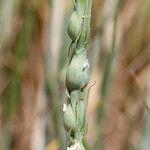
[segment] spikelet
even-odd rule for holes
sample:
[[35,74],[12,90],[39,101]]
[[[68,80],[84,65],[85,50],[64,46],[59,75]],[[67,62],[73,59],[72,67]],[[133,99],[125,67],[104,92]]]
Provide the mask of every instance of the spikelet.
[[89,80],[89,68],[88,61],[86,57],[86,53],[84,52],[78,54],[73,56],[72,60],[67,70],[66,81],[67,88],[71,91],[76,90],[82,89],[83,88],[88,84]]
[[81,17],[79,17],[76,11],[74,11],[70,18],[68,25],[68,31],[67,29],[68,33],[68,34],[72,40],[73,41],[75,41],[79,34],[81,30],[81,24],[82,20]]
[[71,131],[69,130],[74,129],[75,131],[76,125],[76,118],[74,113],[73,112],[71,105],[69,104],[67,107],[65,112],[64,113],[64,124],[66,131]]

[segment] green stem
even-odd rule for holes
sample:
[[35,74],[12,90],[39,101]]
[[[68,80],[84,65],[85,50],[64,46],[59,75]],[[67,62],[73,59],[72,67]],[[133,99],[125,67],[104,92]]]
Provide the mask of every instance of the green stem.
[[117,24],[117,20],[119,13],[120,8],[121,0],[118,0],[117,3],[113,21],[113,30],[112,37],[111,52],[107,59],[106,66],[104,70],[104,73],[102,81],[101,90],[101,97],[102,101],[99,109],[97,118],[99,127],[99,131],[97,132],[95,145],[95,149],[102,149],[102,132],[104,125],[104,121],[106,117],[106,113],[107,99],[108,94],[112,78],[112,70],[114,63],[115,58],[117,50],[116,47],[116,38]]

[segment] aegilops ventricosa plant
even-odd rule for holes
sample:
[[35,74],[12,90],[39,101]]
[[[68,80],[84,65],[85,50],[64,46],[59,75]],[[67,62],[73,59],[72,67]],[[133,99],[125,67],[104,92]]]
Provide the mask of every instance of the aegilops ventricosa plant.
[[68,54],[68,65],[66,75],[66,85],[68,92],[67,106],[64,110],[64,126],[68,136],[68,142],[67,149],[70,150],[83,150],[85,149],[82,143],[87,131],[87,117],[86,113],[87,95],[87,85],[90,79],[89,74],[90,71],[89,64],[87,56],[87,45],[90,27],[91,5],[92,0],[74,0],[74,10],[70,18],[68,25],[68,34],[70,37],[72,41],[70,45],[70,46]]

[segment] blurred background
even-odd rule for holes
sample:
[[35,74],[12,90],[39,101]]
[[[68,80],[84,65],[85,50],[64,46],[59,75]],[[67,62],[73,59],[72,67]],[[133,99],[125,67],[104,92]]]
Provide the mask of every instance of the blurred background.
[[[66,143],[66,135],[63,126],[62,112],[63,104],[66,100],[65,74],[66,68],[67,53],[71,41],[67,34],[67,23],[73,9],[73,4],[72,0],[0,0],[0,150],[64,150]],[[87,150],[150,150],[150,0],[93,0],[91,24],[91,34],[89,40],[88,52],[91,68],[91,77],[89,86],[95,83],[90,90],[88,104],[88,122],[89,120],[88,132],[84,143]]]

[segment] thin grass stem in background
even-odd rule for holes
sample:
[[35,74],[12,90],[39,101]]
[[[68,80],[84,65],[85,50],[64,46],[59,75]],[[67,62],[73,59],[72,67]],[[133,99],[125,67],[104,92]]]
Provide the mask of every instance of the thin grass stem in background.
[[116,42],[117,20],[119,13],[121,2],[123,0],[117,0],[115,13],[114,16],[112,38],[111,51],[107,59],[106,64],[104,71],[103,80],[102,78],[101,93],[101,102],[100,107],[98,113],[97,119],[98,123],[98,131],[96,136],[95,149],[98,150],[99,150],[101,146],[101,150],[102,148],[102,143],[103,139],[102,135],[103,135],[102,131],[104,126],[104,122],[106,117],[105,118],[106,113],[107,99],[109,92],[110,84],[111,86],[112,74],[113,73],[112,71],[116,54],[117,52],[116,46]]

